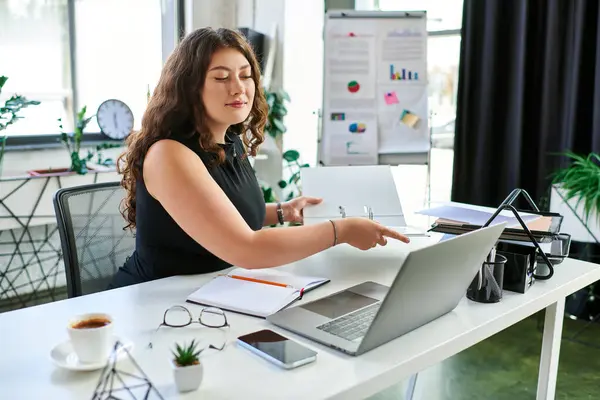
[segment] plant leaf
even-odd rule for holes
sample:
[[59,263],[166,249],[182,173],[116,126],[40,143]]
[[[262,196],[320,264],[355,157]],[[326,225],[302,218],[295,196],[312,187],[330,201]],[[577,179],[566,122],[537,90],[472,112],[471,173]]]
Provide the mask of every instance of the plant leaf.
[[282,154],[283,157],[286,161],[291,162],[298,160],[300,156],[299,152],[295,150],[288,150]]
[[300,179],[300,171],[296,171],[289,179],[289,182],[290,184],[295,183]]
[[282,90],[281,89],[280,93],[284,100],[288,101],[289,103],[291,100],[288,93],[286,91]]
[[272,122],[273,125],[279,132],[284,133],[288,130],[286,128],[282,121],[278,120],[279,119],[274,119]]
[[[590,153],[586,156],[580,155],[568,150],[562,154],[570,160],[571,164],[567,167],[559,170],[553,174],[552,183],[560,185],[564,192],[565,201],[576,199],[575,203],[575,207],[583,207],[583,213],[582,217],[586,223],[594,213],[599,214],[600,208],[600,156],[594,152]],[[600,219],[600,215],[596,217]]]

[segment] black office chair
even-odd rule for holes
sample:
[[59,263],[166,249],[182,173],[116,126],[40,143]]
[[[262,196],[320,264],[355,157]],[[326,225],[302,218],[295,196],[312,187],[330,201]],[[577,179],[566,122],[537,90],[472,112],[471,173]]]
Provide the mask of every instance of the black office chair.
[[55,194],[53,200],[61,242],[69,297],[74,297],[106,290],[118,268],[123,265],[135,248],[135,239],[130,230],[124,230],[125,221],[120,212],[120,204],[126,194],[119,182],[108,182],[59,189]]

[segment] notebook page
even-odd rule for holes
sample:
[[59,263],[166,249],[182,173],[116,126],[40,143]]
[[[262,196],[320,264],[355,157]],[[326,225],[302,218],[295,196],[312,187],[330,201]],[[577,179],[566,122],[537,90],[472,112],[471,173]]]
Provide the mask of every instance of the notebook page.
[[328,279],[326,278],[310,276],[302,276],[288,273],[271,268],[265,269],[254,269],[250,270],[241,268],[237,268],[228,273],[228,275],[235,275],[268,281],[286,284],[298,289],[302,288],[307,289],[315,285],[328,281]]
[[233,311],[264,317],[281,309],[295,299],[298,295],[295,289],[263,284],[230,278],[225,276],[220,276],[213,279],[188,296],[188,300],[199,303]]

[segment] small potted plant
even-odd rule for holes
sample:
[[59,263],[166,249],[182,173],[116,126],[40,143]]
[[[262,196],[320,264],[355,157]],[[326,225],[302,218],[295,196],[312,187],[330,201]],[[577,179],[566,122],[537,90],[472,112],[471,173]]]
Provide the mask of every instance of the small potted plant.
[[[11,125],[24,117],[18,115],[22,109],[30,106],[39,105],[40,101],[29,100],[25,97],[21,95],[17,94],[13,95],[5,101],[4,105],[0,105],[0,132],[6,129]],[[7,136],[2,134],[0,137],[0,175],[1,173]],[[0,75],[0,95],[1,95],[3,87],[8,80],[8,77]]]
[[192,340],[190,344],[186,346],[176,345],[175,351],[173,351],[173,366],[174,378],[178,391],[183,392],[192,391],[198,389],[202,379],[203,373],[203,367],[198,358],[202,350],[198,350],[196,341]]

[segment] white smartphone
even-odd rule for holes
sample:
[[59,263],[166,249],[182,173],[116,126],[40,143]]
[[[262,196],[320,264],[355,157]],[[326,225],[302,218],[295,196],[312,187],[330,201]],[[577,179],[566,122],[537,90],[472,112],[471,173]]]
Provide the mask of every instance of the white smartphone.
[[258,331],[238,337],[237,343],[267,360],[285,369],[292,369],[307,364],[316,360],[317,352],[313,351],[291,339],[285,337],[269,329]]

